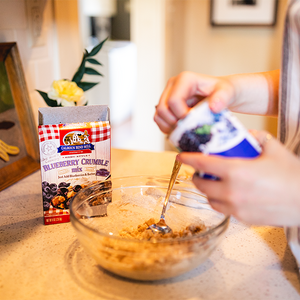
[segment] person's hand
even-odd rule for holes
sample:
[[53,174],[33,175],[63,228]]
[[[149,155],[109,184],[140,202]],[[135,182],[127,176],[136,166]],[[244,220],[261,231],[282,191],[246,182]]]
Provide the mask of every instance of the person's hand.
[[174,129],[178,120],[186,116],[190,108],[200,101],[206,98],[208,99],[210,108],[216,113],[229,106],[229,104],[233,102],[235,94],[234,86],[230,81],[225,78],[220,78],[189,72],[183,72],[169,80],[161,96],[159,103],[156,107],[156,111],[154,116],[154,120],[157,124],[162,132],[169,133]]
[[282,226],[287,226],[300,225],[300,160],[293,154],[286,149],[280,142],[275,139],[265,140],[269,135],[265,132],[260,131],[253,134],[261,144],[263,150],[260,156],[254,159],[248,159],[226,158],[218,156],[208,155],[204,155],[200,153],[180,153],[177,158],[181,162],[190,165],[197,171],[213,174],[220,178],[220,181],[206,180],[194,174],[193,181],[197,188],[207,196],[212,208],[227,215],[232,215],[242,221],[257,224],[264,224]]

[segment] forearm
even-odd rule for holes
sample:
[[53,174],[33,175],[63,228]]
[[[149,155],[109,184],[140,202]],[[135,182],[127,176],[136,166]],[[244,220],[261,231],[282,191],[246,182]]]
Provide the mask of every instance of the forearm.
[[277,116],[278,110],[278,94],[280,73],[281,72],[278,70],[260,73],[247,74],[231,75],[223,78],[230,81],[234,85],[235,93],[234,101],[229,106],[230,110],[241,113],[263,115],[273,116]]

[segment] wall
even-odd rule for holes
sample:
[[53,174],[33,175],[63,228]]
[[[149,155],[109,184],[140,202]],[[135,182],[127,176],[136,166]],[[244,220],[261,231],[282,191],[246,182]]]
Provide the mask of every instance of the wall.
[[137,48],[137,62],[138,66],[137,73],[138,78],[137,87],[137,101],[135,107],[133,123],[133,131],[134,138],[131,145],[136,149],[152,151],[160,151],[164,149],[164,143],[163,136],[154,122],[153,118],[155,110],[155,106],[158,102],[159,98],[164,86],[165,70],[165,1],[157,0],[131,0],[131,39],[135,44]]
[[53,14],[52,3],[49,1],[40,1],[40,5],[39,7],[42,17],[39,24],[36,24],[36,31],[40,27],[42,37],[37,43],[33,42],[30,26],[34,16],[30,14],[31,10],[27,8],[26,2],[23,0],[11,0],[9,1],[0,1],[0,42],[17,42],[22,62],[28,89],[32,104],[35,118],[37,121],[37,107],[44,106],[43,100],[36,95],[35,94],[34,89],[44,89],[49,87],[49,84],[53,78],[56,71],[54,46],[55,42],[53,23]]
[[79,21],[78,10],[78,0],[53,0],[54,8],[54,24],[56,29],[55,34],[57,41],[57,46],[56,50],[58,53],[59,77],[54,79],[59,79],[66,78],[71,80],[81,62],[84,49],[83,43],[80,37]]
[[[283,28],[284,16],[287,0],[279,0],[278,15],[277,23],[275,27],[212,27],[210,24],[210,0],[167,0],[167,23],[166,70],[167,77],[173,76],[184,70],[218,76],[237,73],[268,71],[269,70],[280,68],[281,42]],[[276,136],[277,123],[276,118],[270,118],[255,116],[249,116],[237,114],[243,123],[249,128],[270,130]]]
[[0,0],[0,42],[17,42],[21,58],[29,95],[36,123],[37,123],[38,109],[40,107],[46,106],[43,100],[35,90],[38,89],[47,92],[50,88],[53,79],[70,78],[76,70],[81,60],[80,41],[78,30],[77,5],[77,0]]

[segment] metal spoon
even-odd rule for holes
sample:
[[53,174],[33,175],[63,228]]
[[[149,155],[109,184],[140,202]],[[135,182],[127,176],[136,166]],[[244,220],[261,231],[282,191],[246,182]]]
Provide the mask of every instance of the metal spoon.
[[170,196],[172,190],[178,174],[182,163],[175,160],[171,176],[168,187],[167,192],[163,206],[163,207],[160,219],[158,223],[150,225],[147,229],[151,229],[153,233],[159,233],[164,234],[172,232],[172,229],[166,224],[165,219],[165,214],[169,200]]

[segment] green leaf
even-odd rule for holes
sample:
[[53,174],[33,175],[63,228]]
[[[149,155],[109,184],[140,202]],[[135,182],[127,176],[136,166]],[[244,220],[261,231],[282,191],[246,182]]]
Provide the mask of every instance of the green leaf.
[[103,75],[94,69],[87,67],[85,69],[85,73],[91,75],[96,75],[103,76]]
[[76,85],[79,85],[77,86],[83,89],[83,91],[86,91],[90,89],[99,83],[89,82],[80,82]]
[[85,72],[85,59],[87,54],[83,54],[83,57],[80,65],[77,71],[74,75],[72,79],[72,81],[76,82],[76,83],[80,82],[80,81],[82,78]]
[[86,61],[89,61],[87,62],[94,64],[103,66],[102,65],[102,64],[95,59],[91,58],[87,58]]
[[36,90],[42,97],[48,106],[53,107],[57,107],[62,105],[58,105],[57,101],[55,100],[50,99],[47,94],[47,93],[37,90]]
[[90,56],[95,56],[101,49],[103,45],[106,41],[108,38],[108,37],[105,39],[93,48],[87,56],[92,57]]

